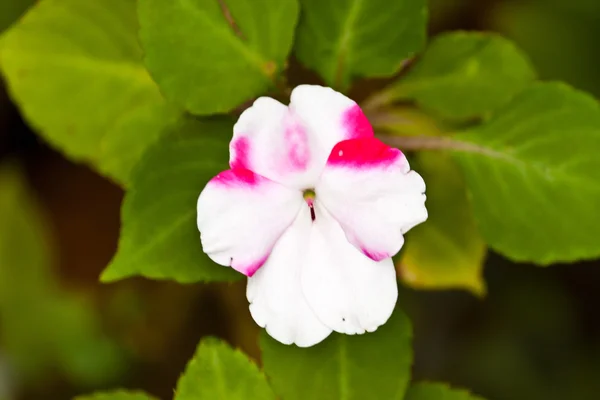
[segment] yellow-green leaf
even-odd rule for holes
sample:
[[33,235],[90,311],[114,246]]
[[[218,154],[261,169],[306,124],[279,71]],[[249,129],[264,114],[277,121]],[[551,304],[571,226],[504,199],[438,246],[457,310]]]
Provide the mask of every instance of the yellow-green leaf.
[[248,357],[240,351],[233,349],[223,342],[214,338],[205,338],[200,344],[194,357],[189,363],[184,373],[177,384],[174,400],[275,400],[276,398],[264,375]]
[[91,164],[102,173],[122,183],[127,183],[131,168],[148,145],[156,140],[162,128],[176,120],[179,111],[166,103],[142,63],[142,53],[138,43],[135,0],[43,0],[32,7],[23,18],[5,34],[0,42],[0,67],[7,81],[9,92],[29,123],[52,145],[73,159]]
[[397,264],[400,269],[400,275],[404,282],[415,288],[434,289],[463,288],[471,291],[477,295],[485,294],[485,284],[482,278],[482,271],[486,250],[486,246],[478,231],[467,197],[466,187],[459,169],[448,155],[437,153],[420,153],[413,166],[423,177],[427,185],[427,198],[426,205],[429,213],[428,220],[407,233],[405,245]]

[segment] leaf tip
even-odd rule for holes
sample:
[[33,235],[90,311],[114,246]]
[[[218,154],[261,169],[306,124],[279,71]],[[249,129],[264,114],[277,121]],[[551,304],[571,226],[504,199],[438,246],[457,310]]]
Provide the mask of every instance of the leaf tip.
[[476,280],[472,282],[465,285],[465,289],[467,290],[479,299],[484,299],[487,295],[487,287],[484,280],[481,278],[477,278]]
[[119,269],[114,267],[114,262],[106,267],[100,275],[99,281],[106,284],[115,282],[132,276],[133,274],[129,272],[125,272]]

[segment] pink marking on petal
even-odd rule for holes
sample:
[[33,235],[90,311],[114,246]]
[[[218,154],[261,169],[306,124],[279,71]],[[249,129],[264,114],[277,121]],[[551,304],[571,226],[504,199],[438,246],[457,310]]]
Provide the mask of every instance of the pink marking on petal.
[[240,267],[235,267],[233,268],[240,272],[249,277],[252,277],[258,270],[261,267],[265,264],[268,258],[270,253],[269,251],[269,254],[268,254],[260,259],[247,265]]
[[374,135],[373,129],[370,123],[360,107],[356,104],[344,112],[342,122],[346,132],[346,139],[353,139],[373,137]]
[[372,251],[363,247],[360,248],[361,252],[363,252],[366,256],[375,261],[381,261],[390,257],[389,253],[384,252],[380,252]]
[[388,146],[376,138],[361,138],[342,141],[336,144],[331,152],[326,165],[347,166],[357,168],[382,167],[387,167],[396,164],[398,160],[404,159],[401,151]]
[[286,123],[285,136],[285,143],[287,150],[288,161],[294,170],[305,170],[308,165],[310,158],[310,154],[308,142],[308,136],[305,129],[301,125],[294,121],[289,121]]
[[231,147],[232,155],[232,159],[230,163],[231,168],[249,168],[250,145],[249,138],[241,136],[231,142]]
[[249,170],[244,168],[234,168],[229,170],[224,171],[215,176],[210,182],[211,183],[220,185],[226,187],[234,187],[247,186],[252,187],[258,185],[261,181],[265,179]]

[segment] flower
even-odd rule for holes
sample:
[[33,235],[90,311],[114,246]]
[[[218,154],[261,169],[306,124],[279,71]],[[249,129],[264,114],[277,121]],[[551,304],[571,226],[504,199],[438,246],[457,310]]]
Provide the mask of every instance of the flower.
[[405,156],[397,149],[389,147],[374,137],[372,128],[359,106],[353,101],[332,89],[304,84],[293,90],[289,107],[267,97],[260,98],[238,118],[230,146],[230,169],[220,173],[207,184],[199,197],[197,220],[204,252],[217,263],[234,269],[248,276],[247,294],[253,319],[279,342],[306,347],[321,342],[333,331],[348,334],[360,334],[374,331],[389,319],[397,299],[397,280],[391,257],[402,248],[404,232],[427,219],[424,180],[410,168]]

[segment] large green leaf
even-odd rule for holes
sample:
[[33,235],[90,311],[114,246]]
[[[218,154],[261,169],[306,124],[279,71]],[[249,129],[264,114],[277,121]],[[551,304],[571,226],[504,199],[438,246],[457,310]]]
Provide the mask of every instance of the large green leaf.
[[600,159],[597,154],[600,143],[600,108],[597,101],[588,95],[561,84],[549,83],[535,85],[517,97],[486,124],[456,136],[452,147],[465,175],[472,199],[475,215],[483,235],[492,248],[516,261],[529,261],[542,264],[596,257],[600,256],[600,226],[595,219],[600,201]]
[[483,398],[471,394],[467,391],[458,389],[453,389],[444,384],[436,383],[423,382],[421,383],[413,384],[409,389],[405,398],[405,400],[483,400]]
[[156,400],[156,398],[154,397],[139,391],[132,391],[119,390],[111,392],[105,392],[97,393],[89,395],[81,396],[76,397],[74,400]]
[[178,112],[166,103],[141,62],[142,55],[137,41],[136,0],[44,0],[31,9],[22,19],[9,30],[0,42],[0,65],[7,80],[9,91],[29,122],[54,146],[74,159],[91,163],[102,172],[119,181],[126,182],[131,168],[146,147],[155,140],[163,127],[175,120]]
[[177,386],[174,400],[264,400],[275,399],[275,396],[264,375],[252,361],[247,358],[241,351],[233,349],[219,339],[207,338],[201,342],[194,357],[189,363]]
[[301,0],[302,14],[297,32],[296,55],[302,63],[318,72],[328,85],[343,90],[347,89],[354,77],[384,77],[393,75],[400,70],[404,61],[422,48],[425,44],[427,15],[426,0],[339,0],[334,2],[318,0]]
[[232,135],[233,123],[229,120],[198,121],[191,119],[184,119],[166,133],[164,138],[149,149],[133,172],[130,187],[125,197],[122,209],[122,227],[117,254],[102,275],[102,281],[112,281],[135,275],[156,279],[171,279],[181,282],[235,280],[243,276],[228,268],[215,264],[203,253],[196,223],[196,206],[198,197],[207,182],[219,172],[228,168],[228,143]]
[[294,30],[298,16],[298,5],[296,0],[139,0],[140,36],[146,55],[146,64],[167,97],[174,100],[193,113],[205,115],[229,111],[245,101],[261,94],[271,87],[285,66],[286,59],[292,45]]
[[465,184],[458,168],[450,157],[444,154],[424,152],[419,154],[413,166],[423,177],[427,185],[427,198],[428,220],[407,233],[406,240],[399,262],[402,280],[413,287],[430,289],[463,288],[470,290],[477,295],[482,295],[485,291],[485,284],[482,278],[482,269],[486,251],[486,245],[478,232],[474,218],[468,202]]
[[279,343],[263,332],[260,340],[265,371],[269,377],[275,392],[285,400],[318,400],[341,399],[352,400],[373,399],[402,400],[409,381],[412,358],[411,340],[412,336],[410,321],[398,308],[387,323],[375,332],[362,335],[343,335],[334,333],[323,342],[309,348],[300,348]]
[[82,385],[96,385],[105,383],[119,375],[124,364],[117,346],[103,334],[97,314],[83,296],[63,290],[52,271],[53,254],[48,242],[47,228],[42,215],[33,197],[29,192],[17,168],[9,166],[0,168],[0,260],[0,346],[10,359],[12,366],[23,381],[35,380],[50,373],[58,373]]
[[434,39],[421,58],[406,76],[389,87],[380,95],[385,102],[407,99],[414,99],[419,105],[444,117],[461,119],[480,116],[503,105],[532,82],[535,77],[535,73],[526,55],[508,40],[492,33],[460,32],[444,33]]

